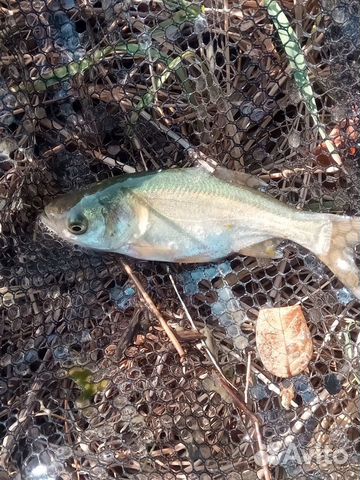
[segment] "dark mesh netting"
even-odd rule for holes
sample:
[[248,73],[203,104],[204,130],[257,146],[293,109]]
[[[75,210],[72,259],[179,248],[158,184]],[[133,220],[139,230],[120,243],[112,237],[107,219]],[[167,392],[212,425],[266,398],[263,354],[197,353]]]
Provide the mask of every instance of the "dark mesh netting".
[[[358,0],[255,0],[190,2],[186,0],[123,1],[111,0],[0,0],[0,64],[0,328],[1,342],[0,365],[0,479],[55,480],[119,479],[154,480],[356,479],[360,470],[359,384],[360,304],[329,269],[311,252],[291,242],[282,243],[282,259],[264,259],[236,254],[216,263],[197,265],[141,261],[68,244],[39,226],[37,219],[46,204],[58,194],[73,191],[91,183],[125,173],[216,163],[233,171],[245,171],[269,183],[267,193],[301,210],[354,216],[360,214],[359,112],[360,106],[360,8]],[[271,374],[260,358],[256,342],[256,323],[262,308],[300,306],[311,334],[313,352],[310,363],[298,374],[286,379]],[[178,340],[171,341],[159,321],[159,314]]]

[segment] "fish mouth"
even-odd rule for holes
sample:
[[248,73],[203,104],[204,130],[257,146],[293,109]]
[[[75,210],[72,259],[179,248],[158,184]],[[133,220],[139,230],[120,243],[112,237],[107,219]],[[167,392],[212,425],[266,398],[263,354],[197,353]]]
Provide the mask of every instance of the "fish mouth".
[[42,231],[47,233],[56,238],[67,242],[74,243],[76,238],[72,235],[71,235],[65,226],[66,224],[66,215],[59,214],[58,212],[53,210],[51,203],[50,205],[46,206],[43,211],[38,217],[37,225],[41,228]]
[[46,231],[50,232],[51,233],[56,233],[56,229],[55,226],[56,222],[55,221],[57,217],[56,214],[52,213],[48,206],[46,206],[41,214],[38,216],[37,221],[38,225]]
[[43,225],[43,224],[47,225],[49,222],[49,215],[48,208],[46,205],[44,209],[38,216],[38,222]]
[[42,230],[54,233],[54,229],[51,227],[51,223],[46,213],[44,212],[43,212],[37,217],[37,221],[36,223]]

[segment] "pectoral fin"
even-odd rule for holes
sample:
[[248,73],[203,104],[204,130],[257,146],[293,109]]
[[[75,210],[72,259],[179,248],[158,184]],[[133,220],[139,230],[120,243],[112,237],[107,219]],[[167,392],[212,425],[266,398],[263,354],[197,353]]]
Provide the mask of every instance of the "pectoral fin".
[[284,255],[277,249],[282,240],[274,238],[275,239],[270,239],[254,244],[239,251],[240,255],[250,256],[260,258],[268,258],[275,259],[280,258]]
[[268,184],[259,178],[255,176],[242,172],[230,170],[219,166],[215,168],[213,175],[217,178],[230,184],[236,186],[244,186],[260,190],[267,190]]

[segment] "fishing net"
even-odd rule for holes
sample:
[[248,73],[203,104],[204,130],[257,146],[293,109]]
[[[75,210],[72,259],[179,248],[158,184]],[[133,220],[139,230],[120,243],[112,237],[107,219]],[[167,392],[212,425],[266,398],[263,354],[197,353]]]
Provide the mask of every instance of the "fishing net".
[[[359,116],[360,7],[356,0],[257,0],[189,2],[185,0],[124,1],[110,0],[1,0],[0,5],[1,24],[0,93],[1,154],[0,159],[0,307],[1,311],[0,396],[0,478],[43,480],[132,479],[140,480],[277,479],[358,479],[360,462],[359,397],[359,303],[315,256],[293,243],[282,243],[283,257],[275,260],[234,255],[223,261],[204,265],[181,265],[139,261],[70,246],[37,226],[38,214],[54,196],[121,173],[198,165],[201,161],[256,175],[268,183],[268,194],[302,210],[360,215]],[[310,330],[314,352],[307,369],[287,380],[275,376],[260,361],[255,336],[258,314],[264,308],[300,305]],[[182,359],[148,303],[152,301],[186,353]]]

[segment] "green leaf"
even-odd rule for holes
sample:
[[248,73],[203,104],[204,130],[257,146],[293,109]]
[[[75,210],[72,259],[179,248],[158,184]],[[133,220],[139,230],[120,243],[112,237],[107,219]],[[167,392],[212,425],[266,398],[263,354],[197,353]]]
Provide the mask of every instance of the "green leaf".
[[82,391],[81,397],[89,400],[93,398],[97,393],[105,390],[109,384],[109,380],[103,380],[99,382],[93,382],[93,378],[92,373],[89,369],[77,367],[75,367],[69,370],[68,375],[78,386]]

